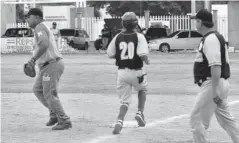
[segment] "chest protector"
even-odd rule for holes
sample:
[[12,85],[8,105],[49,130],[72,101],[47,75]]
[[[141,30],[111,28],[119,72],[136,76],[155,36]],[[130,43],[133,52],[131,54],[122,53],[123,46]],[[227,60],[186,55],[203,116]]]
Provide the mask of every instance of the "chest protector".
[[[211,77],[211,69],[209,66],[208,61],[203,51],[203,48],[204,42],[207,36],[213,33],[215,34],[218,39],[220,43],[221,62],[221,78],[222,78],[226,79],[230,77],[230,67],[228,61],[227,63],[227,58],[229,58],[225,56],[228,54],[226,50],[227,50],[227,46],[223,36],[217,32],[216,31],[212,31],[203,36],[203,37],[199,46],[199,47],[196,59],[194,63],[194,83],[199,85],[199,86],[209,77]],[[211,47],[206,47],[209,48]],[[212,44],[211,46],[213,46]]]

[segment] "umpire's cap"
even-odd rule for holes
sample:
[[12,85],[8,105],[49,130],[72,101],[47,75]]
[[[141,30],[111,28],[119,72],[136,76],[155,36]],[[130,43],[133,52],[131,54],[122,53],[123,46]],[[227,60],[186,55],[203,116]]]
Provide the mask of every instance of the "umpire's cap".
[[42,18],[43,18],[43,11],[42,13],[41,9],[37,8],[33,8],[29,10],[26,16],[29,17],[31,15],[38,16]]
[[202,21],[203,23],[208,24],[213,26],[214,25],[212,15],[213,14],[206,9],[201,9],[197,12],[196,16],[192,16],[191,19],[198,19]]

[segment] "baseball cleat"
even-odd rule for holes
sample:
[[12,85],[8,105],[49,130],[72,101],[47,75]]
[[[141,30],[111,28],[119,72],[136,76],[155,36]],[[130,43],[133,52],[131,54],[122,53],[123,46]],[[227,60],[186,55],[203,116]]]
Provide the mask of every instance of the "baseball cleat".
[[122,128],[123,124],[123,121],[122,120],[118,120],[116,124],[115,125],[113,132],[113,134],[120,134],[120,132]]
[[55,125],[58,121],[57,118],[50,118],[50,119],[46,124],[46,126],[51,126]]
[[51,129],[53,130],[63,130],[67,129],[72,128],[72,123],[70,122],[62,122],[64,123],[59,123],[55,126]]
[[140,127],[144,127],[146,124],[146,122],[145,122],[143,113],[140,111],[139,110],[136,114],[135,118],[138,123],[138,124]]

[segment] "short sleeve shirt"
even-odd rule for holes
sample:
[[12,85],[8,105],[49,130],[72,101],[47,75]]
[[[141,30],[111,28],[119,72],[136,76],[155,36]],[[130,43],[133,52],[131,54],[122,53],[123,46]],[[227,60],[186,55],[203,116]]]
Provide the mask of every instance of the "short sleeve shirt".
[[43,22],[36,26],[34,30],[35,48],[33,52],[33,56],[35,55],[39,48],[41,48],[41,46],[40,46],[42,42],[45,42],[49,44],[46,51],[36,62],[39,66],[41,66],[46,62],[62,56],[59,51],[58,51],[56,42],[53,34],[49,27]]
[[220,47],[221,49],[220,43],[216,35],[215,34],[211,34],[207,36],[204,42],[203,49],[203,51],[208,61],[209,66],[220,65],[221,65],[221,54]]

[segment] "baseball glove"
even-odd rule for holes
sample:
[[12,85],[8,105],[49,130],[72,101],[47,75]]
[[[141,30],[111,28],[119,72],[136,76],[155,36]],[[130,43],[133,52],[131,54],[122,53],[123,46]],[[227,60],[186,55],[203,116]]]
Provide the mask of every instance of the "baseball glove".
[[24,72],[27,76],[31,77],[35,77],[36,75],[35,65],[35,61],[30,60],[28,63],[24,64]]

